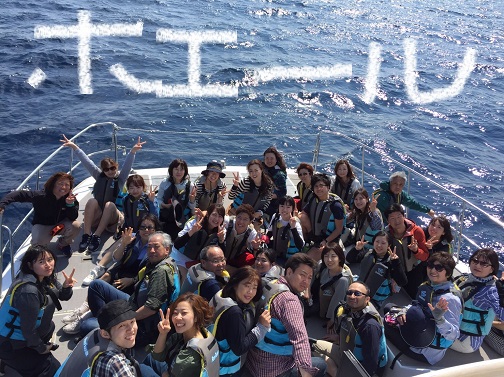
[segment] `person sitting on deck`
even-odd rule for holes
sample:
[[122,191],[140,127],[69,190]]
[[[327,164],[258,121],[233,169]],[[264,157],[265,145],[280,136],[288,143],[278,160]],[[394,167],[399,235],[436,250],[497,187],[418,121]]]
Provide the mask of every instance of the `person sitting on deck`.
[[450,254],[445,252],[439,252],[434,254],[427,260],[427,269],[428,281],[419,286],[415,302],[404,308],[397,308],[392,302],[386,305],[384,311],[387,323],[397,322],[397,326],[385,326],[386,337],[401,351],[396,356],[396,360],[402,353],[414,359],[434,365],[443,358],[447,350],[460,335],[460,322],[462,317],[463,301],[461,291],[450,281],[455,267],[455,262]]
[[453,254],[453,249],[452,245],[453,237],[451,232],[451,228],[449,220],[445,216],[441,215],[442,216],[436,216],[432,218],[428,225],[424,230],[426,241],[426,245],[430,255],[435,252],[444,251]]
[[418,286],[426,279],[426,274],[425,261],[430,257],[425,242],[425,236],[423,230],[411,220],[406,218],[400,204],[394,204],[385,211],[385,216],[389,223],[385,230],[392,236],[392,242],[391,249],[395,250],[406,272],[408,282],[404,287],[406,291],[411,297],[415,297]]
[[464,300],[464,308],[463,315],[460,327],[460,335],[451,346],[453,350],[464,353],[471,353],[479,349],[485,336],[489,334],[494,319],[504,321],[504,272],[500,280],[496,280],[496,275],[499,268],[499,262],[497,253],[493,249],[483,248],[475,251],[471,256],[469,260],[470,273],[462,275],[455,279],[455,283],[461,289]]
[[329,192],[330,184],[330,178],[325,174],[318,173],[313,175],[311,184],[314,195],[303,209],[301,216],[301,224],[303,228],[303,234],[309,234],[305,241],[314,243],[308,253],[315,261],[319,261],[323,247],[332,242],[339,242],[345,225],[346,215],[344,204],[338,196]]
[[304,253],[297,253],[288,260],[285,266],[285,276],[273,281],[263,282],[264,286],[263,293],[264,298],[259,302],[258,306],[269,310],[271,315],[271,330],[264,339],[248,352],[245,370],[243,376],[263,377],[292,376],[316,376],[320,377],[324,375],[326,366],[323,358],[311,356],[311,348],[303,318],[303,307],[298,295],[309,287],[316,264],[314,260]]
[[247,169],[249,176],[241,180],[239,178],[239,173],[234,173],[233,185],[227,197],[233,201],[228,208],[228,215],[235,215],[237,207],[243,204],[250,204],[254,209],[254,218],[257,223],[261,223],[263,215],[270,204],[273,194],[273,183],[270,177],[265,172],[262,164],[260,160],[254,159],[247,164]]
[[359,181],[356,177],[350,164],[347,160],[343,159],[336,162],[334,169],[334,173],[335,175],[331,185],[330,192],[337,195],[342,199],[345,204],[347,211],[349,211],[355,191],[362,186]]
[[318,340],[313,347],[315,351],[328,356],[327,376],[336,376],[337,369],[341,366],[343,352],[349,350],[353,352],[356,358],[370,376],[381,376],[388,361],[385,332],[382,318],[370,301],[370,289],[363,281],[358,281],[351,284],[346,292],[346,301],[341,303],[333,312],[335,333],[328,336],[323,340]]
[[[128,195],[122,199],[122,206],[124,213],[124,225],[121,229],[132,228],[134,233],[138,233],[138,225],[143,216],[147,214],[158,215],[158,207],[155,195],[155,189],[151,186],[148,194],[145,192],[147,187],[142,176],[134,174],[127,178],[126,184]],[[98,263],[83,280],[82,285],[87,286],[95,279],[101,277],[105,272],[112,261],[114,251],[119,248],[122,241],[118,240],[106,250],[102,253],[102,257]]]
[[399,204],[411,209],[427,214],[432,218],[435,214],[434,210],[418,202],[411,196],[403,190],[407,180],[406,173],[399,171],[391,174],[388,181],[381,182],[379,187],[380,188],[374,191],[373,195],[375,195],[378,201],[377,208],[384,214],[385,210],[393,204]]
[[79,204],[75,196],[72,192],[74,185],[74,178],[69,174],[63,172],[59,172],[54,174],[45,182],[43,190],[38,191],[26,190],[12,191],[0,200],[0,214],[4,212],[5,207],[9,204],[15,202],[32,202],[34,214],[32,222],[31,241],[31,245],[48,245],[55,234],[62,234],[58,241],[57,246],[66,257],[71,257],[72,253],[71,244],[79,232],[80,224],[77,220],[79,208]]
[[131,296],[102,280],[94,280],[90,285],[88,291],[88,299],[90,311],[93,317],[84,319],[80,327],[80,332],[83,336],[93,329],[98,327],[96,316],[105,303],[118,299],[127,299],[137,314],[136,318],[139,326],[137,341],[138,345],[144,345],[154,342],[157,336],[156,326],[159,320],[158,313],[159,308],[164,309],[179,296],[180,286],[178,269],[175,263],[170,257],[172,243],[168,234],[161,232],[156,232],[149,237],[147,252],[147,262],[145,267],[140,270],[136,278],[134,291]]
[[[135,157],[136,152],[139,151],[146,142],[141,142],[139,136],[137,143],[133,146],[124,163],[120,172],[118,170],[118,163],[110,158],[103,159],[100,163],[100,168],[95,165],[84,152],[72,141],[63,136],[62,145],[73,149],[75,153],[84,166],[95,180],[93,191],[93,197],[87,201],[84,211],[84,232],[79,247],[79,252],[83,252],[87,249],[90,252],[94,252],[99,248],[101,241],[100,235],[106,230],[116,233],[118,225],[122,224],[123,217],[116,205],[116,201],[120,194],[132,167]],[[91,229],[95,229],[94,233]]]
[[259,249],[260,243],[256,238],[258,234],[252,225],[254,218],[254,210],[252,206],[248,204],[241,204],[236,210],[236,215],[228,217],[228,223],[226,232],[225,245],[223,249],[227,262],[226,269],[231,273],[234,269],[249,265],[253,265],[255,261],[254,256]]
[[273,145],[272,147],[267,148],[263,154],[264,159],[263,163],[264,171],[271,179],[273,182],[274,188],[271,201],[266,211],[270,219],[278,210],[278,200],[287,194],[286,179],[287,181],[286,165],[285,161],[281,153]]
[[382,306],[383,301],[393,294],[399,291],[400,287],[406,285],[408,280],[403,266],[401,260],[396,253],[397,247],[392,250],[392,238],[390,234],[384,231],[380,231],[374,235],[372,243],[373,247],[370,251],[364,248],[367,241],[364,241],[364,235],[357,243],[355,248],[347,253],[346,259],[348,263],[360,263],[361,268],[360,271],[361,280],[365,282],[370,288],[371,292],[371,300],[374,306],[378,309]]
[[279,265],[276,264],[276,252],[272,249],[264,248],[260,248],[258,251],[255,259],[254,268],[260,275],[263,280],[276,280],[285,274],[285,269]]
[[226,263],[226,259],[222,250],[219,246],[211,245],[202,249],[199,256],[200,263],[192,266],[188,269],[186,277],[182,285],[181,293],[191,292],[200,295],[208,301],[226,284],[229,278],[229,274],[225,269]]
[[298,220],[294,215],[295,205],[294,199],[290,196],[286,196],[278,199],[278,213],[275,213],[272,217],[267,231],[267,235],[270,239],[269,247],[274,249],[277,253],[277,258],[279,257],[285,261],[296,253],[301,251],[304,245],[303,235],[301,226]]
[[203,175],[195,182],[196,189],[195,204],[195,208],[198,208],[202,211],[206,211],[211,204],[218,204],[222,205],[224,196],[226,191],[226,185],[222,180],[226,175],[223,171],[222,164],[216,161],[212,161],[207,164],[206,169],[200,173]]
[[138,327],[136,320],[136,314],[126,300],[117,299],[106,304],[100,309],[97,319],[100,327],[93,330],[82,339],[78,343],[53,377],[72,377],[79,376],[108,377],[112,376],[131,377],[159,377],[149,366],[139,363],[134,359],[132,350],[135,344]]

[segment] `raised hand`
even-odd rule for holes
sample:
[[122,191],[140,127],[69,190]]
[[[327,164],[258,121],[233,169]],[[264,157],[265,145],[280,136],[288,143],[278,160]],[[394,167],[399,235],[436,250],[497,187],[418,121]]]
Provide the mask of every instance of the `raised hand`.
[[121,237],[121,241],[124,247],[125,247],[131,243],[133,239],[133,228],[131,227],[129,227],[124,229],[122,234]]
[[196,202],[195,201],[196,196],[197,192],[197,190],[196,186],[192,186],[194,187],[192,188],[189,196],[189,201],[192,203]]
[[189,231],[189,236],[192,236],[197,232],[202,229],[202,223],[204,218],[202,217],[196,216],[196,220],[192,227]]
[[195,207],[194,212],[195,217],[199,218],[203,218],[206,214],[206,211],[202,211],[200,208],[196,208]]
[[171,330],[170,319],[169,321],[170,315],[170,309],[168,308],[166,312],[166,317],[164,314],[162,310],[163,309],[159,309],[159,314],[161,319],[158,324],[157,327],[160,334],[162,334],[166,335]]
[[361,250],[365,247],[364,246],[369,242],[364,240],[364,234],[361,238],[361,240],[357,241],[356,246],[356,250]]
[[71,273],[68,276],[63,270],[62,273],[63,274],[65,281],[64,279],[63,285],[62,283],[63,288],[73,287],[77,280],[73,278],[73,276],[75,272],[75,268],[73,268]]
[[412,252],[416,253],[418,250],[418,244],[417,240],[413,237],[412,236],[411,242],[408,246],[408,247]]
[[428,306],[431,311],[436,322],[438,322],[444,320],[444,314],[449,308],[448,301],[443,297],[441,297],[435,307],[429,302],[428,301]]
[[141,149],[142,149],[143,144],[147,143],[145,142],[147,141],[141,142],[141,138],[139,135],[137,143],[133,146],[131,152],[134,153],[135,153]]
[[258,320],[259,323],[266,327],[270,327],[271,321],[271,316],[269,310],[265,309],[261,314]]
[[291,229],[292,229],[296,228],[297,222],[297,218],[295,217],[291,217],[289,220],[289,224]]
[[64,134],[62,135],[63,139],[60,139],[60,142],[64,143],[62,144],[63,146],[72,148],[73,150],[77,150],[78,148],[78,147],[74,142],[70,140],[69,140]]
[[370,211],[373,212],[375,211],[377,207],[378,201],[377,201],[380,196],[380,194],[379,193],[376,197],[373,192],[369,208]]
[[156,191],[158,188],[157,184],[156,186],[150,185],[148,195],[149,200],[153,203],[156,197]]
[[76,199],[76,194],[73,194],[73,193],[71,190],[65,199],[67,205],[68,203],[69,205],[74,204],[74,203]]
[[229,192],[225,187],[224,189],[219,192],[218,195],[217,203],[222,204],[226,194]]
[[259,249],[262,242],[259,234],[258,232],[256,236],[251,242],[252,247],[254,250],[258,250]]
[[426,241],[426,245],[427,249],[431,250],[435,244],[436,244],[440,241],[439,240],[437,236],[434,236],[430,238],[430,239]]
[[234,173],[233,171],[233,186],[238,186],[240,182],[240,176],[239,172]]
[[390,255],[390,260],[392,260],[399,259],[399,258],[397,254],[397,248],[395,245],[393,251],[392,251],[389,246],[388,250]]
[[220,244],[224,243],[226,232],[226,230],[224,224],[221,224],[217,233],[218,239]]

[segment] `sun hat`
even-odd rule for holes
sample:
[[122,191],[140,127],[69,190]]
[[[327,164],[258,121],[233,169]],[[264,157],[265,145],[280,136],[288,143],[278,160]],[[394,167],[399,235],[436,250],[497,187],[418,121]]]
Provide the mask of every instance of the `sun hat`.
[[403,325],[399,326],[399,330],[404,341],[411,347],[424,348],[428,346],[433,342],[436,332],[434,318],[426,313],[422,307],[418,303],[414,301],[410,308],[406,311],[406,321]]
[[220,178],[223,178],[227,175],[221,171],[223,170],[222,165],[222,164],[216,161],[212,161],[208,163],[207,166],[206,170],[202,171],[201,173],[202,175],[206,175],[209,172],[214,172],[219,173]]
[[114,326],[124,321],[130,320],[136,317],[136,312],[132,310],[131,306],[129,304],[126,300],[118,299],[105,304],[100,310],[97,317],[100,328],[106,330],[110,329]]

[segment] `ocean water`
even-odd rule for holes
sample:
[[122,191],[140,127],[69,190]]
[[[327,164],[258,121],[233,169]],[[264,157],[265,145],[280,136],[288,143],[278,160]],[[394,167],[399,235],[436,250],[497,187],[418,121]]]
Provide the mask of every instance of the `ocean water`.
[[[314,135],[320,131],[337,131],[360,140],[404,163],[503,220],[504,133],[503,128],[504,58],[504,3],[492,1],[453,2],[314,0],[191,1],[161,0],[120,1],[94,0],[77,5],[76,1],[23,1],[3,0],[0,17],[0,170],[2,195],[16,187],[37,164],[58,147],[60,134],[71,136],[91,123],[111,121],[129,130],[120,133],[120,144],[131,146],[138,135],[148,142],[145,147],[159,152],[155,158],[137,157],[136,166],[166,166],[171,158],[181,155],[192,165],[227,156],[228,163],[246,163],[248,156],[259,155],[272,143],[284,151],[290,168],[307,159],[314,146]],[[480,243],[502,250],[503,231],[478,214],[467,212],[463,225]],[[351,157],[354,164],[361,164],[358,148],[336,137],[323,134],[320,169],[327,170],[341,156]],[[411,188],[416,197],[457,222],[459,204],[433,187],[422,187],[414,180]],[[224,89],[212,97],[202,96],[203,90],[182,94],[182,88],[190,81],[204,85],[218,84],[236,90],[236,96],[223,96]],[[105,148],[110,142],[99,129],[81,143],[83,149]],[[466,54],[475,56],[467,77],[457,88],[451,87],[462,68]],[[381,179],[397,167],[381,159],[369,159]],[[231,33],[231,41],[197,44],[197,38],[208,38],[213,31]],[[111,67],[121,67],[136,79],[147,81],[143,86],[111,74]],[[179,42],[155,40],[163,29],[174,30],[185,39]],[[198,71],[188,53],[188,42],[201,58]],[[365,85],[376,77],[375,97],[369,101]],[[12,227],[19,218],[18,210],[8,210],[6,220]],[[38,26],[51,29],[58,36],[37,35]],[[91,24],[76,31],[78,21],[88,15]],[[141,22],[141,34],[125,36],[135,24]],[[85,49],[89,50],[89,70],[81,68]],[[342,75],[330,74],[330,66],[341,65]],[[424,104],[415,89],[422,93],[433,92]],[[88,44],[83,37],[86,31],[103,35],[91,36]],[[35,71],[45,74],[45,80],[35,80]],[[415,215],[415,221],[424,223],[427,218]],[[42,182],[54,171],[43,171]],[[265,77],[276,68],[277,77]],[[412,43],[416,43],[416,54],[410,53]],[[303,73],[288,76],[295,68]],[[406,73],[414,58],[417,64]],[[372,57],[377,48],[380,57]],[[189,135],[174,132],[189,131]]]

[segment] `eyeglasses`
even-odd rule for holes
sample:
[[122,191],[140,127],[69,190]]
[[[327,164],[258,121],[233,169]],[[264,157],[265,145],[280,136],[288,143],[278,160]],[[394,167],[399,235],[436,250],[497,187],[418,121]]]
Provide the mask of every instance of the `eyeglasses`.
[[474,265],[479,265],[483,268],[490,267],[491,265],[491,264],[477,260],[478,259],[472,259],[471,262],[472,263],[476,264]]
[[445,268],[443,265],[439,264],[435,264],[431,262],[427,264],[427,268],[431,269],[435,269],[438,272],[440,272],[446,269]]
[[350,296],[354,295],[355,297],[368,296],[368,295],[362,292],[355,290],[347,290],[346,292],[346,296]]
[[146,231],[155,230],[155,227],[153,226],[145,226],[141,225],[139,228],[139,230]]
[[118,168],[117,167],[113,165],[113,166],[103,168],[103,172],[114,171]]
[[226,258],[219,258],[221,259],[216,259],[208,260],[209,263],[210,261],[210,263],[215,265],[219,264],[224,263],[226,262]]

